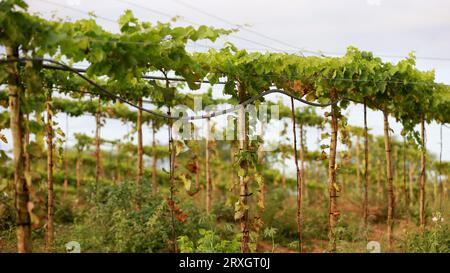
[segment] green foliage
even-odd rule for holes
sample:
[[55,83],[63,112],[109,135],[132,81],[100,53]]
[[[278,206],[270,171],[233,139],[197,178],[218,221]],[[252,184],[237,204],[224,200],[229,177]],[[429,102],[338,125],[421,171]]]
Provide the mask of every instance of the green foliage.
[[[342,111],[352,103],[366,103],[369,108],[384,111],[403,124],[402,135],[419,143],[419,135],[414,128],[420,121],[448,123],[450,99],[448,86],[436,83],[434,71],[421,71],[417,69],[414,55],[395,63],[384,62],[371,53],[349,47],[343,57],[303,56],[293,54],[266,52],[248,52],[228,43],[221,49],[200,53],[192,53],[185,50],[188,43],[205,39],[213,42],[232,31],[204,26],[175,27],[168,23],[140,22],[129,9],[118,20],[120,33],[112,33],[104,29],[92,18],[71,22],[63,20],[47,20],[27,12],[28,5],[23,0],[5,0],[0,2],[0,45],[20,50],[20,57],[39,57],[46,56],[71,63],[88,62],[87,77],[98,85],[127,100],[136,102],[145,97],[150,99],[158,112],[182,103],[192,108],[195,96],[178,92],[185,85],[171,83],[167,75],[181,76],[190,90],[197,90],[206,78],[212,85],[224,80],[223,94],[231,95],[231,99],[213,99],[211,90],[201,95],[204,105],[242,102],[271,88],[275,87],[311,101],[328,102],[336,99],[340,101],[322,118],[310,107],[296,108],[296,122],[303,126],[323,128],[331,115],[337,116],[341,141],[350,148],[351,135],[362,136],[361,128],[349,128]],[[251,191],[256,187],[260,194],[265,184],[272,186],[268,202],[243,202],[244,195],[237,201],[236,195],[224,194],[225,203],[235,202],[235,211],[218,201],[214,206],[214,215],[204,218],[196,201],[175,196],[177,209],[187,216],[173,224],[170,215],[175,203],[169,204],[163,197],[169,189],[162,186],[160,195],[150,198],[148,172],[143,176],[141,187],[125,180],[115,186],[109,179],[102,179],[96,192],[91,188],[94,159],[81,153],[93,146],[93,139],[87,135],[76,134],[76,159],[83,158],[86,177],[83,181],[83,191],[93,196],[83,196],[86,202],[78,215],[70,202],[57,203],[55,215],[56,222],[62,225],[74,225],[73,237],[81,242],[86,251],[131,252],[171,252],[172,228],[177,233],[181,252],[238,252],[240,237],[215,227],[217,220],[224,221],[226,226],[241,218],[255,206],[263,211],[262,219],[256,219],[253,228],[264,222],[269,228],[264,229],[264,238],[272,240],[272,252],[276,241],[284,244],[296,240],[295,203],[291,190],[274,187],[281,175],[273,170],[262,175],[257,153],[260,140],[247,143],[235,156],[235,162],[231,169],[238,175],[226,174],[219,176],[230,181],[240,177]],[[26,148],[32,161],[33,171],[26,174],[28,182],[38,189],[31,192],[39,197],[45,187],[42,163],[34,160],[44,156],[42,131],[45,127],[41,117],[46,96],[55,90],[69,98],[55,97],[51,102],[54,114],[63,113],[73,117],[100,112],[102,116],[132,123],[137,121],[138,112],[112,98],[71,72],[43,69],[43,63],[37,60],[27,61],[19,67],[20,84],[26,88],[20,111],[24,114],[36,113],[36,121],[30,119],[25,126],[26,131],[37,136]],[[429,252],[448,252],[448,225],[437,223],[422,235],[410,234],[405,247],[410,251]],[[303,236],[307,242],[314,239],[327,240],[327,209],[318,205],[306,211]],[[126,161],[125,167],[111,160],[104,160],[104,169],[114,167],[129,174],[134,166],[128,163],[135,153],[137,147],[130,142],[100,140],[117,146],[116,159]],[[341,218],[335,231],[340,241],[348,243],[362,239],[360,221],[354,215]],[[12,227],[11,200],[0,199],[0,229]],[[13,175],[8,154],[2,150],[0,156],[3,186]],[[322,198],[326,189],[318,176],[315,183],[310,183],[307,190],[313,191],[309,198]],[[142,121],[157,130],[168,122],[143,112]],[[284,161],[293,154],[292,145],[281,145],[274,154]],[[193,178],[184,173],[176,175],[187,191],[191,191]],[[61,158],[64,132],[55,126],[55,141]],[[9,111],[1,111],[0,116],[0,130],[10,127]],[[163,74],[162,81],[144,81],[141,76],[155,72]],[[307,152],[307,159],[327,159],[325,151]],[[6,91],[0,91],[0,106],[7,108],[9,97]],[[291,117],[290,109],[279,102],[281,118]],[[156,153],[166,160],[168,147],[156,146]],[[0,83],[5,84],[8,73],[3,64],[0,68]],[[447,163],[432,166],[448,177]],[[157,181],[167,186],[167,175],[159,171]],[[405,152],[412,158],[418,158],[415,146]],[[183,144],[177,142],[176,155],[182,157]],[[375,145],[381,158],[382,140],[377,139]],[[219,183],[215,190],[225,194],[225,183]],[[398,217],[406,216],[408,208],[398,209]],[[342,160],[352,159],[350,152],[342,152]],[[61,172],[55,172],[55,183],[63,180]],[[154,147],[144,147],[144,154],[151,155]],[[41,223],[33,234],[40,236],[43,231]],[[349,168],[341,173],[350,176],[356,168]],[[281,135],[287,135],[288,124],[286,120]],[[256,243],[259,234],[252,232],[252,243]],[[34,201],[42,212],[46,205]],[[0,133],[0,141],[9,142],[5,135]],[[329,149],[329,144],[321,144],[320,149]],[[86,95],[100,98],[98,100],[86,99]],[[33,223],[40,218],[32,212]],[[329,133],[322,133],[322,139],[329,138]],[[254,131],[249,125],[249,135]],[[177,165],[179,173],[184,168]],[[73,178],[68,177],[69,183],[73,183]]]
[[272,250],[271,252],[273,253],[276,246],[275,241],[275,236],[278,230],[275,228],[265,228],[263,232],[264,237],[266,238],[270,238],[272,242]]
[[14,209],[11,205],[10,207],[11,202],[10,198],[6,195],[0,193],[0,230],[6,230],[13,226],[14,226],[16,217]]
[[[147,189],[136,189],[134,182],[124,182],[117,186],[102,186],[99,190],[99,198],[97,203],[90,203],[91,208],[75,219],[75,226],[72,236],[78,240],[83,245],[87,252],[91,251],[120,252],[166,252],[171,251],[171,221],[169,208],[165,199],[160,197],[154,198],[148,198],[152,193]],[[176,230],[178,234],[184,234],[196,240],[200,236],[204,235],[197,232],[199,228],[206,229],[208,221],[205,222],[197,208],[192,203],[186,202],[180,207],[188,216],[187,220],[182,223],[176,222]],[[140,203],[140,208],[136,208],[136,202]],[[149,181],[140,181],[145,184]],[[96,202],[93,198],[90,202]]]
[[235,253],[240,251],[240,236],[236,235],[232,240],[222,240],[221,238],[215,231],[211,230],[199,229],[200,238],[195,242],[191,241],[188,236],[180,236],[177,241],[178,241],[180,248],[181,253]]
[[404,246],[406,252],[431,253],[450,253],[450,227],[448,224],[438,223],[433,223],[431,229],[427,230],[423,233],[419,232],[412,232],[408,233]]
[[279,188],[277,189],[272,189],[271,193],[268,197],[267,204],[273,204],[271,205],[267,205],[263,216],[263,220],[266,226],[270,227],[274,230],[278,231],[272,235],[275,237],[273,239],[280,244],[287,244],[293,240],[297,239],[297,228],[295,220],[296,208],[291,206],[287,206],[288,194],[283,189]]
[[75,214],[73,210],[73,208],[71,204],[67,202],[59,202],[55,207],[55,221],[62,224],[73,223],[75,219]]

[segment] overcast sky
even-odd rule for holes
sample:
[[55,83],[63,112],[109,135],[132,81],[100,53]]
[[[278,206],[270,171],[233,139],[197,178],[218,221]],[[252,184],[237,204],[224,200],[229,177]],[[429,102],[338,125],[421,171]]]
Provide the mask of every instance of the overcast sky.
[[[414,50],[417,56],[417,66],[423,70],[435,69],[437,81],[450,84],[450,1],[442,0],[421,1],[417,0],[338,0],[276,0],[229,0],[225,1],[203,0],[167,0],[163,1],[125,0],[27,0],[31,12],[38,12],[45,17],[55,14],[59,17],[73,19],[88,18],[87,12],[93,11],[98,17],[98,23],[111,31],[118,31],[115,21],[125,9],[131,9],[139,19],[152,22],[161,21],[165,22],[174,16],[180,16],[175,25],[202,24],[225,28],[235,28],[239,25],[245,27],[241,31],[232,36],[213,45],[207,42],[200,42],[192,45],[189,50],[202,50],[210,46],[220,47],[223,42],[227,40],[232,42],[240,48],[246,48],[250,50],[277,50],[295,53],[303,49],[306,55],[319,51],[329,55],[343,54],[349,45],[373,52],[387,61],[396,61]],[[68,120],[70,130],[92,134],[95,127],[94,119],[89,117]],[[114,139],[129,131],[130,125],[123,126],[119,121],[108,121],[108,125],[102,130],[104,137]],[[427,138],[427,148],[437,154],[439,150],[439,126],[431,123],[428,127]],[[382,113],[369,112],[369,126],[375,134],[382,134]],[[352,106],[348,111],[350,124],[362,126],[362,107]],[[444,148],[443,158],[450,161],[450,128],[443,128]],[[150,131],[144,133],[145,144],[151,143]],[[400,132],[401,126],[392,121],[392,126],[396,134]],[[59,116],[60,124],[64,126],[66,117]],[[308,132],[309,139],[317,138],[313,132]],[[158,136],[163,140],[166,132],[161,132]],[[215,95],[220,91],[220,87],[216,87]],[[277,133],[272,133],[271,137],[276,137]],[[308,145],[314,145],[311,139]]]

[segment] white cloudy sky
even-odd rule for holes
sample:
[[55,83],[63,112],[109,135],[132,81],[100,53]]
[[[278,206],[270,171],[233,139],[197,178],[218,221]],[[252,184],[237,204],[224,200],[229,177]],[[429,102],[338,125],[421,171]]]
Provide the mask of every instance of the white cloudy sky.
[[[117,26],[114,22],[125,9],[131,9],[138,18],[151,22],[167,21],[174,16],[181,16],[175,25],[202,24],[226,28],[235,28],[238,24],[246,27],[234,36],[221,41],[215,45],[205,42],[191,45],[191,50],[201,50],[209,46],[220,46],[225,40],[229,40],[239,47],[254,50],[279,50],[293,53],[300,50],[321,51],[327,54],[342,54],[349,45],[373,52],[387,61],[395,61],[415,50],[417,57],[417,64],[420,69],[435,69],[437,81],[450,84],[450,1],[442,0],[389,0],[276,0],[229,0],[225,1],[203,0],[147,0],[27,0],[31,12],[39,12],[45,17],[55,14],[59,17],[76,19],[88,17],[87,12],[92,11],[98,16],[98,22],[108,30],[117,31]],[[102,131],[105,138],[117,138],[130,130],[130,125],[124,125],[116,121],[108,121],[108,125]],[[69,119],[70,130],[93,133],[94,127],[94,119],[89,117]],[[439,150],[439,125],[431,124],[428,128],[427,148],[437,154]],[[382,113],[369,112],[369,124],[374,134],[382,134]],[[353,106],[347,111],[351,124],[362,126],[362,107]],[[450,161],[450,128],[443,128],[444,148],[443,158]],[[315,132],[308,132],[309,145],[313,145],[316,138]],[[397,135],[401,131],[401,126],[392,121],[392,127]],[[144,132],[146,145],[151,143],[150,132]],[[66,117],[60,116],[60,124],[64,126]],[[165,131],[158,134],[161,139],[165,139]],[[277,133],[270,133],[271,137],[276,137]]]

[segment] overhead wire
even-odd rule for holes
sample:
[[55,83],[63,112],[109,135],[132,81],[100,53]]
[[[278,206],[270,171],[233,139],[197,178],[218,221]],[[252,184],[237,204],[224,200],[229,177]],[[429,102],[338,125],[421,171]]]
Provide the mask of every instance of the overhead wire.
[[[136,3],[125,0],[116,0],[116,1],[142,9],[154,13],[170,18],[176,18],[176,16],[173,16],[169,14],[158,11]],[[244,41],[262,46],[272,50],[280,51],[284,50],[280,49],[267,45],[263,43],[246,38],[237,35],[231,34],[229,36],[233,37],[236,39]],[[201,24],[197,23],[185,18],[186,17],[179,17],[180,20],[190,24],[192,25],[201,26]]]
[[[78,9],[74,7],[51,1],[45,0],[37,0],[43,2],[44,2],[48,4],[60,7],[66,9],[74,11],[82,14],[89,15],[91,15],[90,14],[80,9]],[[96,13],[94,17],[97,18],[113,23],[117,23],[118,22],[114,20],[100,15],[96,15]]]
[[[296,48],[296,50],[282,49],[277,48],[246,38],[234,35],[229,35],[235,38],[251,43],[266,47],[266,49],[260,48],[253,48],[245,47],[244,49],[251,51],[263,51],[269,49],[279,52],[290,53],[300,53],[304,54],[306,53],[321,56],[341,56],[346,54],[343,52],[334,52],[319,50],[310,50],[298,47],[283,41],[255,31],[251,29],[240,26],[240,28],[253,33],[258,33],[257,35],[288,46],[292,48]],[[172,18],[178,17],[163,12],[125,0],[115,0],[123,3],[134,6],[165,17]],[[69,6],[51,1],[45,0],[37,0],[39,1],[67,9],[86,15],[90,15],[88,12]],[[92,41],[108,43],[131,44],[150,44],[152,43],[146,42],[122,41],[95,39],[88,37],[87,39]],[[418,60],[443,61],[450,61],[450,57],[418,56],[414,56]],[[400,55],[378,54],[373,54],[377,57],[402,59],[408,56]],[[187,47],[193,47],[212,48],[221,49],[219,47],[204,45],[194,42],[196,46],[187,45]],[[94,17],[113,23],[117,23],[117,21],[107,17],[96,15]],[[200,26],[200,24],[189,20],[184,17],[180,16],[180,20],[193,25]],[[223,18],[228,24],[232,25],[239,26]],[[221,17],[207,13],[211,16],[218,18]],[[177,2],[182,2],[178,0],[173,0]]]
[[[317,74],[313,77],[325,80],[343,81],[354,82],[367,82],[376,84],[379,83],[386,83],[408,85],[408,84],[415,85],[425,85],[434,86],[439,84],[446,86],[450,86],[450,85],[439,83],[434,83],[423,81],[411,81],[389,80],[373,80],[369,79],[363,80],[365,79],[343,78],[332,78],[324,76],[320,74]],[[166,80],[166,77],[161,76],[149,75],[143,75],[141,76],[143,79],[156,80]],[[275,77],[279,77],[283,79],[290,80],[278,74],[272,74],[268,73],[263,75],[254,74],[250,74],[250,76],[258,77],[260,76]],[[185,82],[186,80],[180,77],[167,77],[168,80],[172,81]],[[64,68],[56,66],[48,65],[44,64],[44,68],[59,70],[65,70]],[[81,73],[86,73],[88,69],[84,68],[72,68]],[[204,83],[213,84],[207,80],[198,80],[194,82],[200,83]],[[226,84],[226,81],[219,81],[214,84]],[[295,76],[299,78],[300,80],[300,76]]]
[[[180,0],[172,0],[175,2],[192,10],[194,10],[200,13],[220,21],[227,24],[231,26],[238,27],[238,28],[254,34],[267,40],[269,40],[289,47],[294,48],[301,52],[303,51],[303,49],[297,46],[269,36],[246,27],[238,24],[236,24],[228,20],[203,10],[185,2]],[[126,1],[124,0],[117,0],[120,1]]]
[[[117,1],[129,4],[145,10],[170,18],[177,18],[177,16],[173,16],[169,14],[152,9],[132,2],[126,1],[117,0]],[[58,3],[46,0],[37,0],[53,5],[58,6],[62,8],[68,9],[85,15],[90,15],[89,13],[79,9]],[[238,36],[234,35],[229,35],[237,39],[262,46],[272,50],[284,52],[284,50],[269,46],[259,42],[253,40]],[[144,42],[122,41],[116,41],[97,39],[88,38],[88,40],[99,42],[111,43],[130,44],[151,44],[148,42]],[[117,23],[117,21],[103,16],[95,15],[94,17],[113,23]],[[199,44],[197,42],[193,42],[196,44],[192,47],[215,48],[220,48],[216,47]],[[193,25],[201,26],[201,24],[188,20],[182,17],[179,19]],[[253,48],[252,50],[258,51],[262,51],[262,49]]]
[[[216,15],[194,6],[185,2],[181,0],[172,0],[175,2],[192,10],[194,10],[200,13],[220,21],[232,26],[236,26],[243,30],[254,34],[265,39],[276,42],[283,45],[297,49],[294,51],[288,50],[292,52],[308,53],[320,56],[331,55],[345,55],[345,53],[331,52],[324,51],[320,50],[308,50],[286,42],[272,37],[260,32],[251,29],[247,27],[236,24],[228,20]],[[428,57],[420,56],[415,59],[435,60],[442,61],[450,61],[450,58],[446,57]],[[378,54],[377,57],[394,58],[404,58],[407,56],[395,55],[388,55]],[[125,0],[117,0],[120,1],[127,1]],[[282,51],[287,51],[286,49]]]
[[36,57],[32,58],[23,58],[4,60],[5,59],[0,60],[0,64],[4,64],[14,62],[20,62],[35,61],[48,62],[59,66],[67,71],[74,73],[93,86],[108,96],[137,109],[161,118],[177,120],[196,120],[214,117],[226,114],[237,110],[263,97],[273,93],[281,93],[293,98],[307,105],[324,107],[336,104],[340,101],[338,100],[324,104],[316,103],[305,100],[286,91],[278,89],[271,89],[264,91],[257,95],[248,99],[245,101],[229,109],[215,112],[209,114],[194,116],[182,117],[178,117],[147,109],[136,104],[126,99],[103,87],[83,74],[79,69],[75,69],[61,62],[46,58],[39,58]]

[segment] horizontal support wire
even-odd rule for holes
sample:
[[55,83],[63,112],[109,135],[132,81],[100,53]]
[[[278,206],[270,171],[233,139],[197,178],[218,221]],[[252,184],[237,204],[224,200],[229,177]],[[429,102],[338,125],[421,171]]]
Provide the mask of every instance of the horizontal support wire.
[[[197,120],[215,117],[229,113],[234,112],[259,99],[273,93],[278,93],[286,95],[305,104],[318,107],[325,107],[339,103],[336,101],[324,104],[310,102],[283,90],[277,89],[270,89],[250,98],[243,102],[231,108],[224,110],[196,116],[178,117],[144,108],[117,95],[113,92],[103,87],[84,75],[87,70],[86,69],[74,68],[63,63],[49,58],[36,58],[22,58],[5,60],[5,59],[0,60],[0,64],[4,64],[14,62],[19,62],[21,63],[29,61],[38,61],[51,63],[54,65],[44,65],[44,68],[48,69],[52,69],[72,72],[73,73],[80,77],[88,83],[95,87],[108,96],[131,106],[132,107],[158,117],[167,119],[178,120]],[[182,78],[170,78],[155,76],[143,76],[142,78],[158,80],[167,80],[186,81]],[[208,81],[197,81],[205,83]]]

